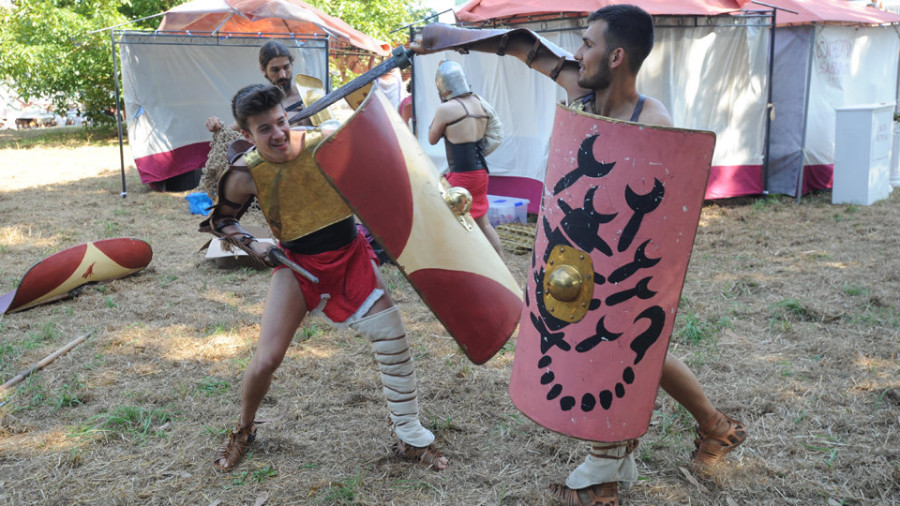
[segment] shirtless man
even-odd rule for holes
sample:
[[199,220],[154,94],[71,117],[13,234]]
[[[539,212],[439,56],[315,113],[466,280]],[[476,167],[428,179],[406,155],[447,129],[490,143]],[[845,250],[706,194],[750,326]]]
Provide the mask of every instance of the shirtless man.
[[[639,69],[652,48],[654,36],[651,16],[637,6],[617,4],[603,8],[589,15],[580,46],[571,61],[547,50],[535,51],[534,41],[521,37],[510,37],[502,42],[505,53],[525,61],[529,66],[553,79],[566,90],[569,107],[615,119],[662,126],[672,126],[673,122],[664,105],[656,99],[639,94],[635,84]],[[705,394],[697,378],[681,360],[668,353],[663,366],[660,387],[688,410],[699,425],[691,464],[696,468],[702,469],[718,461],[744,441],[747,435],[744,425],[718,411]],[[551,484],[551,494],[568,505],[618,505],[617,482],[629,484],[637,479],[637,471],[632,452],[637,441],[616,443],[591,443],[586,460],[570,474],[565,484]],[[421,41],[414,45],[414,49],[425,51],[445,49],[461,46],[468,50],[498,53],[498,38],[481,40],[468,34],[470,42],[458,45],[428,42],[433,38],[427,26]],[[453,38],[452,29],[441,27],[443,31]]]

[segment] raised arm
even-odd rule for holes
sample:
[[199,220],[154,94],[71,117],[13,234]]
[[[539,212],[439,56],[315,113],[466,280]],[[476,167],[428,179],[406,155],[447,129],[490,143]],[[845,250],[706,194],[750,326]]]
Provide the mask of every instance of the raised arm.
[[424,27],[417,38],[410,46],[412,50],[421,53],[431,53],[444,50],[454,50],[464,53],[475,51],[515,56],[530,67],[549,77],[565,89],[570,101],[585,95],[590,91],[577,85],[579,65],[569,52],[557,46],[530,30],[522,29],[498,30],[499,29],[482,30],[458,28],[442,24],[432,24]]

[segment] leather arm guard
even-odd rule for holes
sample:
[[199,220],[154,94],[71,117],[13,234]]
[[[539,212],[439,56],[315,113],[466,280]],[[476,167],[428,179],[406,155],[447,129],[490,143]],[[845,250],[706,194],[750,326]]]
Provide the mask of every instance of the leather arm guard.
[[570,53],[530,30],[522,28],[512,29],[469,29],[453,27],[445,24],[436,23],[427,25],[423,28],[415,51],[422,53],[429,53],[446,50],[455,50],[465,54],[472,50],[488,52],[492,51],[501,56],[505,55],[510,41],[525,40],[531,47],[530,51],[521,59],[530,67],[539,54],[545,54],[557,59],[557,64],[546,74],[555,81],[562,69],[571,66],[577,71],[578,64]]
[[[209,232],[229,245],[239,248],[260,264],[273,268],[276,264],[270,259],[269,255],[261,255],[254,251],[251,245],[256,240],[254,236],[244,229],[240,224],[236,218],[230,217],[213,217],[201,223],[200,232]],[[231,226],[233,229],[227,232],[224,229]]]
[[[260,264],[271,267],[275,265],[267,255],[260,255],[252,249],[251,244],[257,239],[240,225],[239,220],[248,209],[252,200],[242,203],[232,202],[225,197],[225,183],[232,170],[242,170],[232,165],[221,175],[217,184],[217,202],[211,209],[210,217],[200,223],[199,231],[210,233],[225,242],[227,246],[233,246],[239,248]],[[227,152],[227,158],[230,165],[253,145],[242,138],[231,143]],[[224,230],[229,227],[233,227],[229,232]]]

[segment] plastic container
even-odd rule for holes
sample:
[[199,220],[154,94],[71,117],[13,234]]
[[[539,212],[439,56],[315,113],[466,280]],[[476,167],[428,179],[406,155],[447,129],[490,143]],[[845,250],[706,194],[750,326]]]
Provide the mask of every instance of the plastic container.
[[492,226],[496,226],[505,223],[527,223],[527,207],[530,200],[511,197],[488,195],[489,204],[488,217],[489,221]]

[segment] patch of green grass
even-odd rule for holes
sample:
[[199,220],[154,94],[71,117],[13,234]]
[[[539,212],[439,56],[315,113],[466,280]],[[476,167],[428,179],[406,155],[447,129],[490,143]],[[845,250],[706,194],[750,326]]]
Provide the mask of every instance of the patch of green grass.
[[676,339],[684,344],[697,345],[709,345],[716,346],[718,342],[718,335],[723,329],[732,327],[729,319],[723,317],[717,320],[703,319],[693,311],[688,310],[686,311],[680,311],[676,318],[675,327],[673,334]]
[[21,383],[15,391],[17,398],[25,404],[11,409],[12,414],[40,407],[48,398],[48,394],[46,389],[40,382],[37,375],[30,375]]
[[120,235],[120,227],[118,223],[110,221],[104,221],[103,224],[104,229],[103,234],[104,237],[114,237]]
[[794,375],[793,366],[792,361],[785,359],[778,362],[780,375],[783,377],[790,377]]
[[351,477],[345,480],[337,482],[332,482],[328,488],[317,497],[317,502],[328,504],[349,504],[354,502],[359,490],[365,485],[365,476],[363,472],[357,469],[356,473]]
[[204,330],[204,336],[208,337],[221,334],[225,334],[234,331],[234,327],[228,325],[224,323],[218,323],[216,324],[207,326]]
[[812,321],[816,319],[815,312],[798,300],[793,298],[782,299],[782,300],[771,306],[773,314],[770,320],[770,329],[777,329],[787,332],[793,331],[793,323],[799,321]]
[[253,471],[244,471],[234,476],[232,482],[236,485],[242,485],[251,480],[260,483],[266,479],[277,476],[277,471],[269,465]]
[[894,329],[900,328],[900,312],[893,307],[886,307],[867,304],[862,312],[851,312],[843,319],[847,324],[858,327],[882,327]]
[[[811,444],[803,444],[804,447],[810,450],[822,453],[825,460],[823,460],[827,467],[832,468],[838,454],[838,447],[813,445]],[[838,443],[840,442],[833,436],[825,436],[821,435],[816,437],[822,438],[829,442]]]
[[221,427],[217,428],[205,425],[204,430],[211,435],[216,436],[223,436],[228,434],[229,429],[225,427]]
[[164,410],[156,408],[146,408],[138,406],[124,406],[91,417],[86,423],[70,432],[70,436],[79,438],[97,435],[107,436],[116,434],[133,438],[141,442],[150,437],[164,437],[166,433],[158,428],[164,424],[173,420],[174,416],[170,413]]
[[172,284],[172,283],[178,279],[178,275],[171,274],[160,277],[159,286],[162,288],[166,288]]
[[842,286],[843,293],[849,296],[868,296],[868,290],[865,286],[861,285],[852,285],[846,282]]
[[752,206],[753,212],[759,212],[765,210],[765,209],[774,207],[779,201],[778,196],[774,195],[768,195],[768,196],[755,200]]
[[513,354],[515,350],[515,344],[510,340],[505,343],[498,352],[496,356],[500,357],[504,356],[508,353]]
[[109,308],[116,308],[119,306],[118,305],[111,296],[106,296],[104,301],[106,306]]
[[885,404],[884,402],[884,398],[888,393],[892,389],[884,389],[879,393],[875,395],[876,399],[874,404],[877,411],[879,411],[884,408]]
[[227,393],[231,385],[228,381],[222,380],[217,380],[213,378],[203,378],[197,386],[197,390],[207,396],[221,395]]
[[53,403],[54,407],[54,411],[58,411],[63,408],[69,407],[73,407],[84,404],[78,392],[83,389],[85,385],[81,381],[76,375],[71,383],[66,383],[54,392],[54,399]]
[[245,371],[252,357],[246,356],[236,356],[231,359],[231,361],[235,366],[235,367],[241,371]]
[[451,417],[448,416],[443,418],[443,419],[434,415],[426,410],[424,415],[428,418],[431,429],[435,431],[442,431],[449,430],[454,427],[454,425]]
[[10,342],[6,341],[0,340],[0,374],[6,369],[8,365],[16,361],[21,354]]
[[317,321],[306,321],[298,330],[295,335],[295,338],[300,341],[307,340],[322,336],[326,331]]
[[71,148],[85,146],[107,146],[117,144],[118,136],[116,125],[109,126],[83,127],[78,128],[66,127],[20,130],[9,130],[0,132],[0,149],[66,148]]
[[415,345],[414,360],[418,361],[423,359],[429,355],[429,351],[427,345],[426,347],[423,343],[419,343]]

